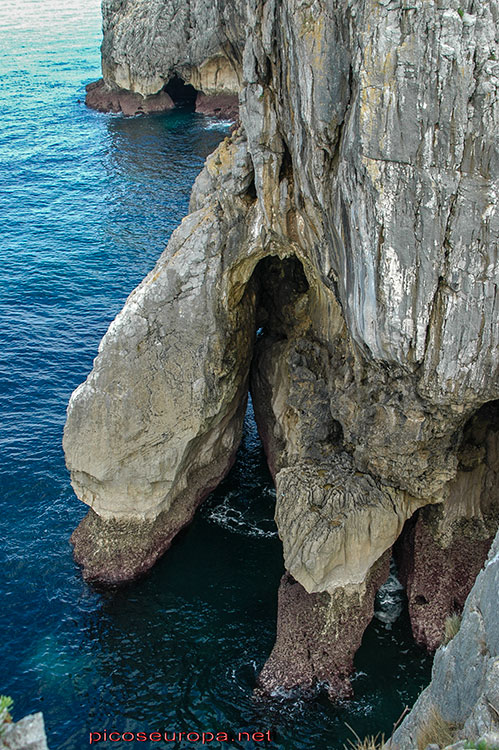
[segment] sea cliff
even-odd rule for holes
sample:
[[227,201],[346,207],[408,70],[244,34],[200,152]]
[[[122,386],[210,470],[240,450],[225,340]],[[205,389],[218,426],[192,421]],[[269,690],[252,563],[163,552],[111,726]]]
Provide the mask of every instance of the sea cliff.
[[111,584],[131,579],[152,565],[231,466],[239,443],[248,389],[252,394],[257,422],[277,489],[276,518],[287,572],[280,585],[277,642],[259,680],[259,691],[325,686],[331,698],[349,694],[353,656],[372,613],[375,593],[388,574],[389,556],[395,554],[407,591],[416,640],[433,650],[440,644],[446,615],[461,609],[497,530],[499,513],[499,362],[497,168],[498,4],[493,0],[281,0],[204,3],[198,0],[105,0],[102,63],[105,91],[182,100],[184,85],[201,97],[238,96],[240,122],[209,159],[194,186],[188,213],[155,267],[131,295],[102,340],[92,373],[71,397],[63,442],[74,491],[91,509],[74,534],[75,555],[87,579]]

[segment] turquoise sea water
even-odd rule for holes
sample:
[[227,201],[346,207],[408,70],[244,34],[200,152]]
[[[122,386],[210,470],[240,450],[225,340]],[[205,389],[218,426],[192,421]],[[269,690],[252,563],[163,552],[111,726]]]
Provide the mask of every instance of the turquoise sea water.
[[[42,709],[52,750],[87,748],[90,731],[153,731],[271,731],[271,747],[281,750],[340,748],[348,735],[346,721],[361,734],[387,731],[429,678],[429,661],[410,641],[405,613],[389,629],[379,620],[373,620],[357,658],[356,700],[334,707],[322,698],[308,703],[295,699],[258,703],[251,697],[256,675],[271,650],[275,633],[276,593],[282,569],[282,552],[272,519],[274,496],[250,412],[237,466],[154,570],[141,581],[117,591],[100,591],[86,585],[72,559],[69,535],[86,512],[70,488],[60,443],[69,393],[87,376],[101,336],[129,293],[154,264],[170,234],[186,212],[190,188],[207,155],[227,132],[227,127],[202,116],[179,112],[131,119],[94,113],[83,106],[84,85],[99,76],[100,12],[97,0],[21,0],[0,5],[0,539],[0,692],[15,698],[14,718]],[[235,743],[231,747],[261,747],[261,743]],[[186,742],[151,746],[196,747]],[[104,746],[129,747],[135,743],[108,743]]]

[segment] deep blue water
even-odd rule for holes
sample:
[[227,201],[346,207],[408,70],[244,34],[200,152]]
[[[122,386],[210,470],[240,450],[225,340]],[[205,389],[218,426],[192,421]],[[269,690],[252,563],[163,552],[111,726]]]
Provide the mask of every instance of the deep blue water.
[[[51,750],[87,748],[89,731],[110,730],[272,730],[274,749],[283,750],[341,748],[347,735],[346,721],[360,733],[389,732],[393,722],[429,679],[429,661],[410,641],[405,613],[388,629],[380,620],[373,620],[357,658],[356,700],[334,708],[326,700],[256,703],[252,698],[255,676],[271,650],[275,632],[276,591],[282,570],[282,552],[272,519],[274,495],[250,414],[237,466],[154,570],[141,581],[117,591],[100,592],[86,585],[72,559],[69,535],[87,511],[71,492],[60,441],[69,395],[90,371],[100,338],[130,291],[153,266],[170,234],[186,212],[190,188],[205,159],[228,129],[200,115],[177,113],[130,119],[91,112],[83,105],[84,85],[99,76],[100,13],[97,0],[21,0],[0,6],[0,538],[0,692],[14,697],[14,718],[39,709],[44,712]],[[104,746],[127,747],[134,743],[113,743]]]

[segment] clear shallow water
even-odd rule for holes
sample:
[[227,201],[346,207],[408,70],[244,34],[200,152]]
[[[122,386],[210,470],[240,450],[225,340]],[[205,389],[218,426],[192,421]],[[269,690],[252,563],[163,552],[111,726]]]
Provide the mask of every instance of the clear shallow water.
[[325,701],[256,703],[251,697],[256,675],[273,645],[277,586],[282,570],[282,553],[272,520],[274,495],[250,417],[236,468],[148,577],[119,591],[100,592],[86,585],[72,559],[68,536],[86,512],[71,491],[60,445],[68,395],[89,373],[99,340],[130,291],[153,266],[172,230],[186,213],[190,188],[205,158],[228,130],[201,116],[180,113],[129,119],[93,113],[83,106],[84,84],[99,77],[100,11],[96,0],[20,0],[0,6],[0,299],[0,691],[15,698],[15,719],[36,709],[44,712],[51,750],[87,748],[89,731],[115,728],[119,730],[271,730],[278,750],[341,748],[347,734],[345,720],[360,733],[389,731],[406,702],[411,702],[429,678],[429,662],[410,641],[404,614],[393,624],[373,620],[357,658],[356,701],[334,708]]

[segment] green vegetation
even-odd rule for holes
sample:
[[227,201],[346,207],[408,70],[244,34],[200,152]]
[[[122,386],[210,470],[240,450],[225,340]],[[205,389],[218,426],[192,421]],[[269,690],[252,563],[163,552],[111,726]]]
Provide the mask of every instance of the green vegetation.
[[447,617],[445,622],[443,639],[442,641],[443,645],[447,645],[455,636],[458,632],[460,628],[462,616],[456,613]]
[[13,706],[13,699],[7,696],[0,695],[0,737],[3,733],[5,728],[5,724],[12,722],[12,717],[10,712]]
[[497,745],[493,746],[488,744],[485,740],[478,741],[480,742],[467,741],[464,746],[468,750],[499,750]]
[[464,14],[464,11],[460,6],[457,10],[457,11],[461,18],[463,18]]
[[442,716],[440,712],[436,707],[432,707],[428,714],[427,719],[421,727],[417,739],[417,744],[418,750],[424,750],[429,744],[436,744],[440,748],[444,748],[454,742],[457,732],[460,727],[456,724],[445,720]]

